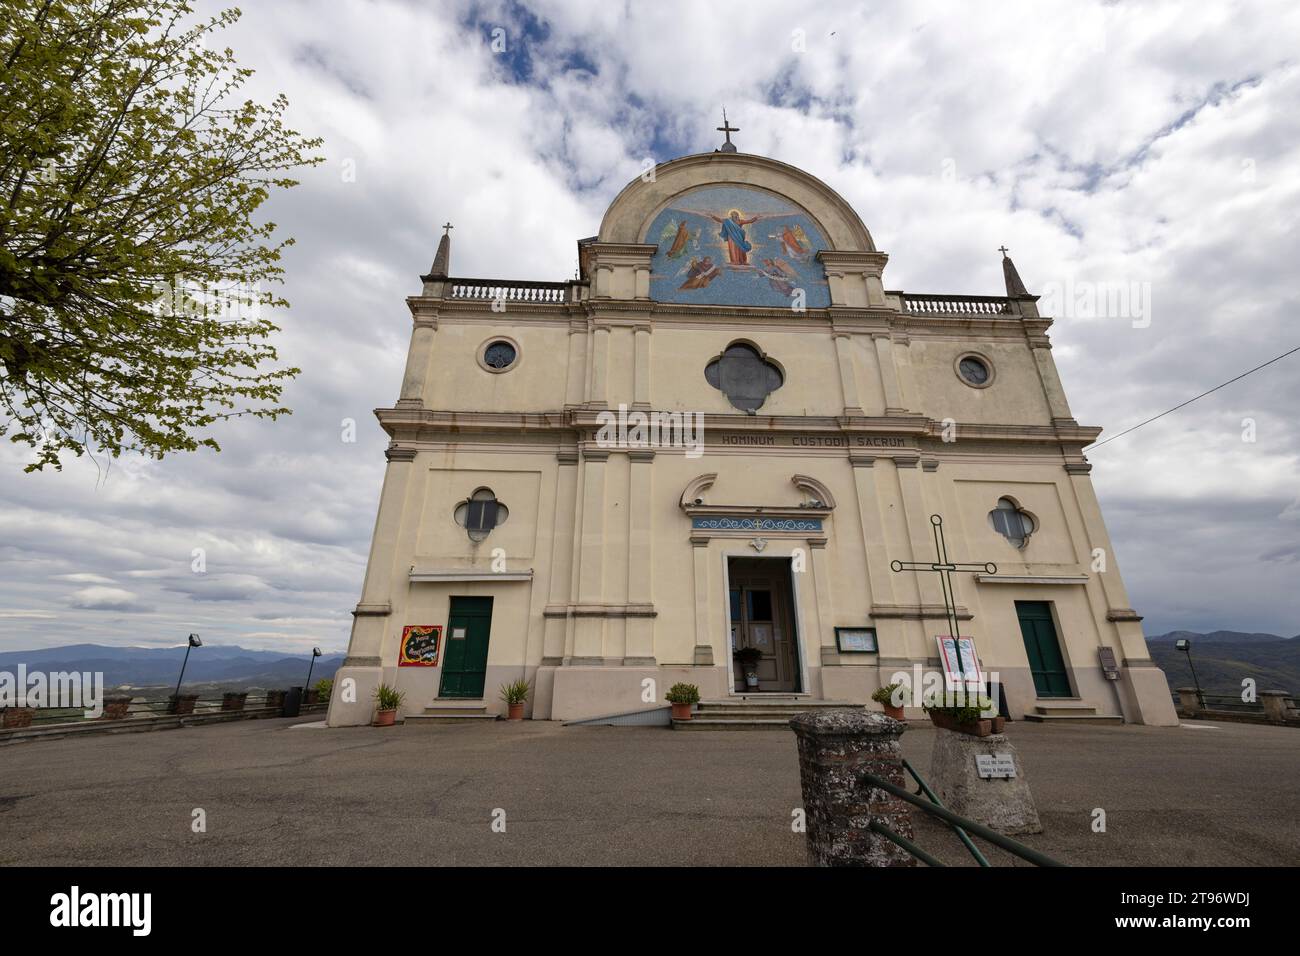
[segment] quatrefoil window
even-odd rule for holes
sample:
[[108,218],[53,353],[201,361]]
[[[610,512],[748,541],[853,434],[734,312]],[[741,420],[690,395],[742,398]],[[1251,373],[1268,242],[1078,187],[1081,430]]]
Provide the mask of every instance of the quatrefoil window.
[[719,356],[706,364],[705,377],[709,384],[723,392],[732,406],[752,415],[763,405],[769,395],[784,384],[783,374],[776,364],[763,356],[756,348],[744,343],[733,343]]

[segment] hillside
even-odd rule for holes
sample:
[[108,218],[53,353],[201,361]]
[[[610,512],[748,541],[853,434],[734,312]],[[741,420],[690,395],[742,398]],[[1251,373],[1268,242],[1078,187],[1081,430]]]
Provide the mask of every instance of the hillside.
[[[119,647],[90,644],[75,644],[51,648],[0,652],[0,669],[13,671],[20,662],[31,671],[78,671],[103,672],[106,687],[141,687],[175,685],[185,654],[185,646],[165,648]],[[200,684],[219,689],[243,690],[253,687],[286,687],[304,684],[309,666],[309,654],[300,654],[290,657],[283,652],[246,649],[236,646],[205,646],[191,652],[185,672],[185,685]],[[312,669],[312,681],[332,677],[344,658],[341,653],[319,657]]]
[[1300,639],[1280,637],[1276,635],[1221,631],[1205,634],[1183,631],[1148,637],[1148,646],[1152,657],[1165,673],[1171,690],[1194,685],[1186,654],[1174,648],[1173,641],[1182,638],[1190,639],[1192,660],[1203,691],[1235,695],[1240,692],[1243,678],[1254,678],[1257,691],[1280,690],[1300,694]]

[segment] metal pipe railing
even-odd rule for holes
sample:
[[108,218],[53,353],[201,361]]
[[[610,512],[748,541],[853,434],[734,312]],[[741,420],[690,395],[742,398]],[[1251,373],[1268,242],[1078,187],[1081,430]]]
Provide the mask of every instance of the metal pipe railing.
[[[907,760],[903,758],[902,765],[917,783],[920,790],[933,804],[941,808],[946,809],[938,798]],[[958,826],[952,826],[953,830],[981,867],[990,867],[990,863],[970,839],[962,828]]]
[[864,774],[859,778],[859,782],[882,790],[920,809],[926,813],[939,818],[953,826],[959,827],[991,843],[1020,858],[1039,866],[1059,867],[1063,864],[1006,836],[973,821],[969,820],[919,797],[883,778],[873,774]]

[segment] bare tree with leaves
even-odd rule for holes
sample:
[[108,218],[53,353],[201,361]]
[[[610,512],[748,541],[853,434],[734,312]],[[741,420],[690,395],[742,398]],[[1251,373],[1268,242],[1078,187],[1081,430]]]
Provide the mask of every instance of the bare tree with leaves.
[[323,161],[312,153],[321,143],[284,126],[285,97],[261,105],[240,95],[252,71],[237,65],[231,49],[210,47],[216,33],[239,19],[235,9],[202,20],[181,0],[0,0],[0,385],[0,433],[32,449],[27,471],[60,465],[60,453],[133,452],[157,458],[174,451],[218,446],[206,427],[233,415],[276,417],[289,411],[280,404],[282,385],[299,370],[279,366],[268,310],[288,304],[268,288],[282,281],[281,252],[293,239],[272,239],[276,224],[253,217],[274,188],[297,185],[288,172]]

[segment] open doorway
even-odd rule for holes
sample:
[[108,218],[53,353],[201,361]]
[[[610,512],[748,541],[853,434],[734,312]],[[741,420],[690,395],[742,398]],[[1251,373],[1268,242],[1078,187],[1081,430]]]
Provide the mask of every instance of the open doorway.
[[790,558],[730,557],[728,562],[729,614],[732,653],[743,648],[754,648],[760,653],[755,670],[758,680],[758,687],[747,686],[745,675],[738,661],[733,661],[733,690],[740,693],[766,692],[787,693],[801,692],[800,665]]

